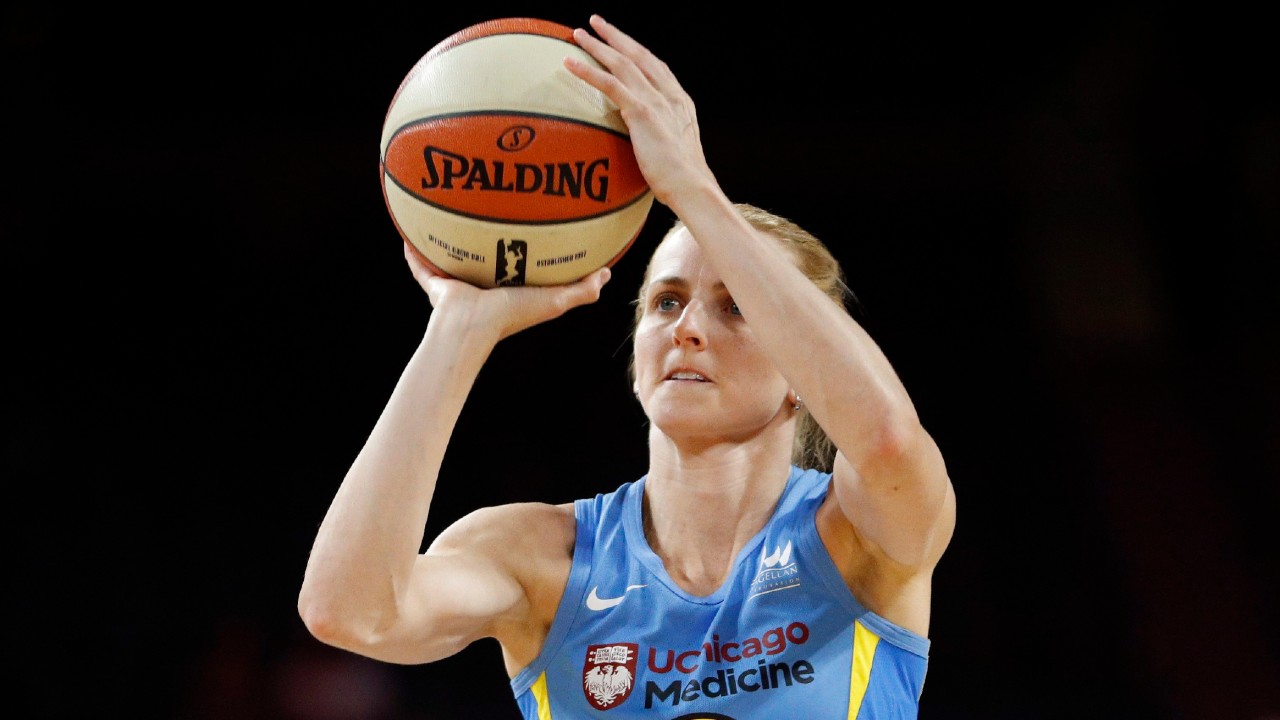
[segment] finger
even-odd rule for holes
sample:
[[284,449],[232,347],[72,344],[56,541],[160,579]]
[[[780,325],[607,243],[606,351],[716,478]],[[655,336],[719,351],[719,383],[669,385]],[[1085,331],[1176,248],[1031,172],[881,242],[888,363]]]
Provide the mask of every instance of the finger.
[[603,287],[611,277],[611,270],[607,267],[602,267],[581,279],[574,284],[575,296],[581,300],[574,304],[581,304],[593,302],[599,299]]
[[645,77],[661,91],[668,95],[684,91],[667,64],[655,55],[645,46],[598,14],[593,14],[589,20],[591,26],[610,48],[629,60]]
[[583,279],[594,287],[594,292],[598,295],[604,285],[608,283],[611,278],[611,268],[606,266],[598,269]]
[[634,60],[647,55],[652,56],[648,49],[629,35],[606,20],[598,14],[592,14],[589,19],[589,23],[592,28],[610,47]]
[[632,95],[622,82],[624,73],[629,73],[633,81],[645,79],[643,75],[629,60],[584,29],[578,28],[573,31],[574,38],[578,45],[599,63],[604,69],[582,61],[572,56],[566,56],[564,60],[565,67],[572,73],[606,95],[621,107],[627,106],[632,99]]
[[584,29],[578,28],[573,33],[575,41],[615,77],[617,82],[633,91],[649,90],[658,87],[653,78],[641,67],[640,62],[652,66],[662,65],[646,48],[620,31],[604,22],[598,15],[593,15],[591,21],[594,27],[602,27],[606,34],[597,37]]
[[611,277],[611,270],[607,267],[603,267],[586,276],[578,281],[565,287],[558,300],[562,312],[579,306],[596,302],[600,298],[603,287]]
[[428,277],[445,277],[442,273],[426,261],[419,251],[406,240],[403,243],[403,252],[406,260],[410,267],[412,273],[415,277],[424,279]]
[[403,244],[403,254],[411,272],[415,279],[420,279],[427,269],[416,251],[406,239]]

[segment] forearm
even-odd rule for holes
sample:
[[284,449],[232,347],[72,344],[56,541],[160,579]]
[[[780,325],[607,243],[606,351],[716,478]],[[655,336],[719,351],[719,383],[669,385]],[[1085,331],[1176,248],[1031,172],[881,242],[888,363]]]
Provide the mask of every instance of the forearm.
[[495,342],[488,331],[473,329],[464,314],[433,313],[424,337],[403,371],[381,416],[347,473],[319,529],[306,570],[299,601],[300,612],[326,625],[341,624],[359,632],[374,633],[393,617],[422,543],[426,521],[446,447],[466,398]]
[[811,281],[796,265],[796,259],[777,239],[758,232],[714,187],[682,195],[681,217],[727,287],[757,341],[839,450],[833,469],[835,494],[844,517],[855,527],[862,542],[876,546],[893,567],[909,572],[931,567],[949,539],[954,512],[945,465],[936,444],[923,427],[904,386],[881,349],[845,309]]
[[884,438],[911,431],[916,422],[914,410],[897,377],[876,346],[851,317],[808,280],[778,243],[755,232],[721,189],[703,153],[694,105],[666,64],[633,39],[598,16],[592,16],[591,26],[601,38],[578,30],[574,39],[607,69],[566,58],[566,68],[616,102],[627,122],[639,164],[656,198],[680,218],[711,261],[773,363],[805,400],[814,416],[838,446],[853,458],[878,453]]
[[896,372],[877,344],[849,314],[809,280],[795,265],[795,259],[778,241],[754,230],[713,182],[699,182],[682,192],[674,209],[713,262],[759,342],[839,449],[856,464],[894,446],[904,433],[910,433],[919,422],[913,405]]

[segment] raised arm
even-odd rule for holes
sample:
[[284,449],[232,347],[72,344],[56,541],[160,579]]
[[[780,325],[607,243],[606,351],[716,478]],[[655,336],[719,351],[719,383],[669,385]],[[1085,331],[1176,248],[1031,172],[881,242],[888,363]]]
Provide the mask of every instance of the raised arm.
[[449,656],[478,638],[501,635],[503,627],[519,627],[542,598],[529,565],[514,566],[506,561],[515,542],[550,557],[566,552],[562,522],[539,522],[540,532],[526,532],[531,520],[550,520],[556,512],[548,506],[509,506],[480,510],[453,524],[421,555],[425,526],[447,444],[465,401],[484,363],[499,340],[597,299],[610,271],[604,268],[572,286],[481,289],[432,274],[406,246],[406,259],[433,306],[424,337],[408,362],[384,410],[344,478],[319,529],[306,568],[298,603],[299,613],[311,633],[323,642],[380,660],[402,663],[426,662]]
[[590,22],[598,37],[579,29],[574,38],[604,66],[604,71],[569,58],[566,68],[613,99],[626,120],[642,171],[659,201],[671,208],[711,259],[757,338],[839,450],[834,467],[836,501],[862,544],[908,575],[930,571],[949,541],[954,522],[954,496],[940,451],[923,426],[901,381],[875,342],[844,309],[829,300],[797,267],[780,244],[754,230],[725,195],[704,159],[694,104],[665,63],[620,30],[594,15]]

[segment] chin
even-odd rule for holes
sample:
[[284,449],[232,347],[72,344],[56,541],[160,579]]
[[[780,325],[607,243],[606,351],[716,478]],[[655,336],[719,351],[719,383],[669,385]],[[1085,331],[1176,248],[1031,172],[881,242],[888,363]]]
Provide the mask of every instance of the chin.
[[677,437],[693,432],[703,432],[717,425],[707,412],[690,408],[687,403],[681,408],[658,409],[648,413],[650,424],[669,437]]

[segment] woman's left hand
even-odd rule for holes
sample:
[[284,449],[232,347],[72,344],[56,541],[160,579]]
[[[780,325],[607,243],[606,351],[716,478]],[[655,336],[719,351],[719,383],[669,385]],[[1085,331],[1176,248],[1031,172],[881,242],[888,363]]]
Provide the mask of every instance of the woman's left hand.
[[565,67],[572,73],[603,93],[617,105],[628,130],[639,167],[658,201],[670,206],[671,199],[699,184],[715,181],[704,155],[694,102],[665,63],[644,46],[597,15],[592,15],[589,22],[599,38],[580,28],[574,31],[574,40],[606,69],[599,68],[572,57],[565,58]]

